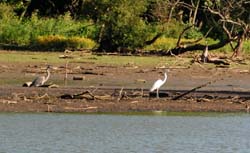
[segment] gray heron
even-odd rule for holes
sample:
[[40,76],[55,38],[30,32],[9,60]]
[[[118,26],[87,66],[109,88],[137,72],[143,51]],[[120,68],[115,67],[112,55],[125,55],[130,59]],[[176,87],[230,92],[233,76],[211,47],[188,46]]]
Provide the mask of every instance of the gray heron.
[[50,68],[51,68],[49,64],[46,69],[47,72],[46,76],[39,76],[33,80],[30,86],[30,87],[35,86],[33,87],[38,87],[44,85],[45,82],[49,79],[50,75]]

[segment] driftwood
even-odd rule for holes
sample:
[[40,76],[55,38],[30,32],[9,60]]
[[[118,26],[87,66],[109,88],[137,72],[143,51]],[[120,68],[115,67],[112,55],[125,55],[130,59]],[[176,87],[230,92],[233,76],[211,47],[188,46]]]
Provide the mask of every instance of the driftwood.
[[124,87],[123,89],[123,86],[119,92],[119,95],[117,100],[118,102],[124,98],[128,96],[127,95],[126,91],[123,91]]
[[93,92],[91,92],[87,90],[88,91],[81,92],[83,93],[76,94],[70,95],[72,94],[65,94],[60,96],[61,99],[80,99],[93,100],[97,100],[95,99],[100,100],[109,100],[113,98],[109,95],[94,95]]
[[86,71],[82,72],[82,74],[89,75],[105,75],[102,73],[98,73],[90,71]]
[[207,61],[207,63],[213,63],[217,65],[230,65],[230,63],[221,59],[217,58],[208,58]]
[[45,98],[49,99],[50,97],[46,92],[44,95],[36,97],[36,99],[47,99]]
[[73,95],[73,99],[81,99],[94,100],[95,98],[95,97],[91,92],[87,90],[88,91],[81,92],[83,93]]
[[79,99],[94,100],[95,99],[94,96],[87,91],[88,92],[83,92],[79,94],[75,94],[73,95],[69,94],[65,94],[60,96],[61,99]]
[[56,84],[47,84],[45,85],[38,86],[41,87],[54,88],[58,88],[60,86]]
[[[57,88],[60,86],[56,84],[46,84],[44,85],[38,86],[41,87],[53,88]],[[26,82],[21,86],[24,87],[31,87],[32,82]]]
[[184,96],[196,91],[196,90],[201,88],[206,87],[206,86],[211,84],[214,83],[219,80],[223,80],[225,78],[220,78],[222,79],[218,79],[216,80],[210,81],[202,85],[196,87],[186,92],[184,92],[184,93],[173,98],[171,99],[173,100],[177,100],[183,97],[184,97]]
[[17,101],[10,100],[0,99],[0,103],[7,104],[17,104]]
[[84,80],[85,78],[85,76],[73,76],[73,80]]
[[201,56],[196,57],[194,61],[197,61],[199,63],[212,63],[216,65],[220,65],[229,66],[230,64],[229,62],[223,59],[215,57],[211,57],[208,53],[208,48],[205,48],[205,49],[202,54]]
[[70,55],[68,55],[62,54],[64,55],[59,55],[59,58],[64,59],[73,59],[74,57]]

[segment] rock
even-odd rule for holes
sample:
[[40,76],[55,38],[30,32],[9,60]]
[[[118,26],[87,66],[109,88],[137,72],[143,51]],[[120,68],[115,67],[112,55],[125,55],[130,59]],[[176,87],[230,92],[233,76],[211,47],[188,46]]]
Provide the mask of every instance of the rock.
[[26,87],[30,87],[32,83],[33,82],[26,82],[21,86]]
[[84,80],[85,78],[85,76],[73,76],[73,80]]

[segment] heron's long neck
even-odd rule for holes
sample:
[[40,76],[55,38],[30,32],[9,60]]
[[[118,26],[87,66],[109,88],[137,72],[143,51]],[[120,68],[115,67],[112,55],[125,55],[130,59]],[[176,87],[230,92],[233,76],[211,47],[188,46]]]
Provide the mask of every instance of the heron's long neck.
[[206,47],[203,54],[204,54],[205,57],[209,56],[208,55],[208,46],[206,46]]
[[165,72],[164,76],[165,74],[165,77],[163,81],[165,83],[167,79],[167,74]]
[[48,80],[50,76],[50,72],[48,68],[47,70],[47,74],[45,80],[46,82]]

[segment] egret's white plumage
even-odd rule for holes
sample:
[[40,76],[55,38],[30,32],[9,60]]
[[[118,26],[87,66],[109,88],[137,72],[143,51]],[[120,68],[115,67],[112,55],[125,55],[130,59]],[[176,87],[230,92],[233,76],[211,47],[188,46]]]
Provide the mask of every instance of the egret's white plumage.
[[38,87],[44,85],[45,82],[49,79],[50,75],[50,66],[48,66],[46,70],[47,71],[47,75],[45,76],[39,76],[33,80],[33,81],[30,86],[30,87],[33,86]]
[[165,71],[164,76],[165,76],[164,80],[159,79],[155,82],[150,90],[150,92],[154,92],[152,91],[157,90],[157,98],[159,98],[159,89],[167,80],[167,74]]

